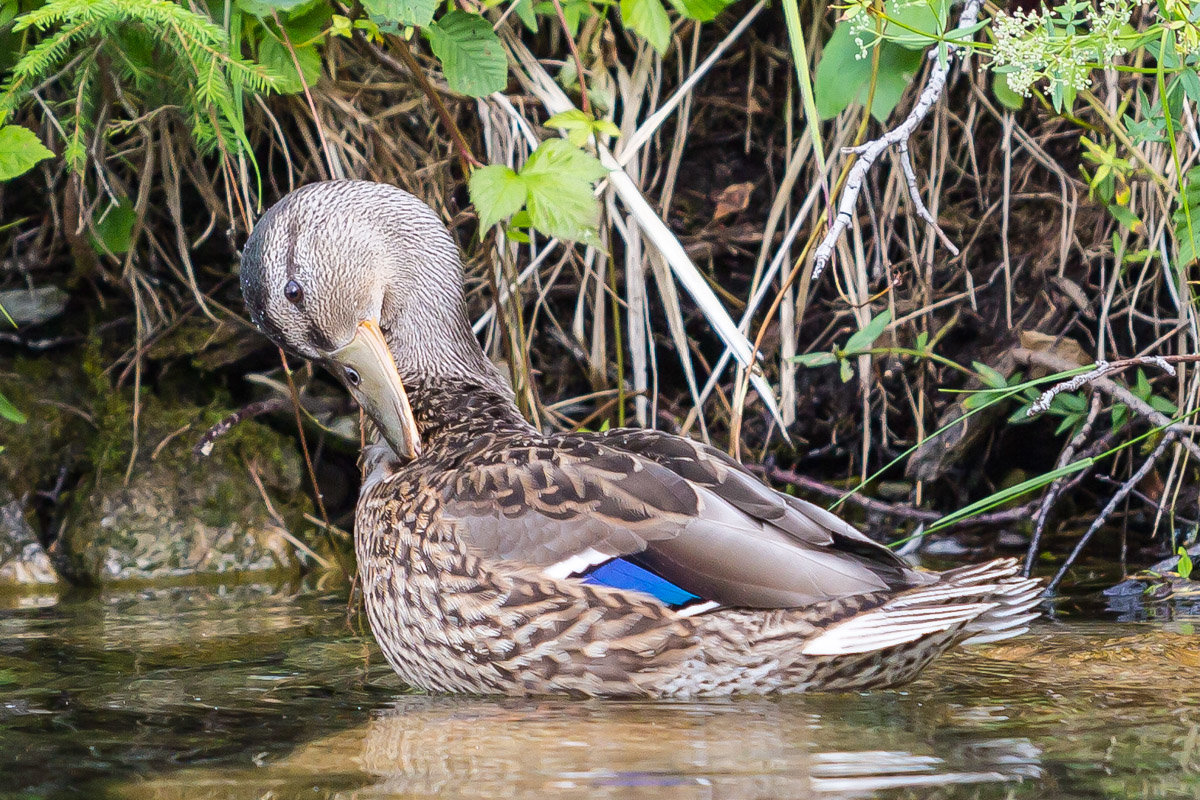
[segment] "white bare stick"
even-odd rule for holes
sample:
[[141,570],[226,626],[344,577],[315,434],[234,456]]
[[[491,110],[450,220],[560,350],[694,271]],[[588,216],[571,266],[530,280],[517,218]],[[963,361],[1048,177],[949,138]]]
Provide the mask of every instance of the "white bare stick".
[[672,113],[679,104],[732,44],[736,41],[754,19],[766,6],[765,0],[760,0],[715,48],[710,54],[687,78],[678,88],[670,99],[641,124],[629,139],[621,144],[620,151],[616,155],[617,162],[624,168]]
[[[826,235],[814,252],[812,277],[814,281],[820,276],[832,255],[838,240],[850,223],[867,174],[882,153],[890,147],[905,144],[940,97],[945,87],[951,65],[951,59],[961,48],[950,44],[945,63],[934,65],[927,83],[910,113],[900,124],[880,137],[853,148],[844,148],[842,152],[857,155],[858,159],[850,170],[838,206],[836,215]],[[959,19],[958,29],[968,28],[976,23],[983,0],[967,0]],[[918,193],[915,175],[909,183],[909,191],[919,212],[925,207]],[[921,217],[931,223],[927,209]],[[907,158],[906,154],[902,154],[902,166]]]
[[909,192],[912,201],[919,217],[931,226],[936,235],[946,248],[955,256],[959,255],[959,250],[940,227],[924,203],[921,197],[916,174],[910,156],[907,141],[901,141],[898,146],[899,159]]
[[[780,426],[783,436],[787,438],[778,404],[773,390],[757,362],[752,344],[734,322],[702,274],[693,263],[676,236],[652,208],[628,173],[604,145],[596,143],[598,160],[610,171],[607,180],[626,209],[636,220],[645,237],[659,252],[684,290],[691,296],[697,307],[740,364],[750,371],[750,380],[770,414]],[[501,37],[512,59],[513,73],[527,90],[552,114],[575,108],[568,97],[523,43],[506,28],[501,33]]]
[[[1063,392],[1073,392],[1106,376],[1133,366],[1144,365],[1155,366],[1173,377],[1177,374],[1168,357],[1158,356],[1141,356],[1114,362],[1097,360],[1092,370],[1056,384],[1041,394],[1028,410],[1027,416],[1032,417],[1048,410],[1054,398]],[[1189,355],[1186,360],[1193,360]]]

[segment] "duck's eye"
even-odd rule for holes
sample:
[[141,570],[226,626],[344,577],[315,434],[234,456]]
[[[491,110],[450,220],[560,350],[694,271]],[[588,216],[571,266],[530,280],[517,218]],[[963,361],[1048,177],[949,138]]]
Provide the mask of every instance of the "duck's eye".
[[348,367],[344,367],[344,373],[351,386],[356,387],[360,384],[360,376],[358,372],[352,368]]
[[300,284],[296,280],[292,279],[285,284],[284,291],[285,298],[290,302],[295,305],[299,304],[303,299],[304,292]]

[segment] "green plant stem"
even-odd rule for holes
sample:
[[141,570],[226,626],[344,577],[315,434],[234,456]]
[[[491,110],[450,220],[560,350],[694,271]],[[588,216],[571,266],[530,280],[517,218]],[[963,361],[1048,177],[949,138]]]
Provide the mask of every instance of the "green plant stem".
[[797,0],[783,0],[783,9],[793,60],[797,75],[807,127],[813,143],[813,154],[816,164],[817,175],[824,175],[826,168],[826,160],[820,128],[820,117],[816,109],[804,35],[804,31],[800,18]]
[[568,45],[569,50],[575,63],[578,81],[580,86],[581,100],[581,109],[587,116],[592,117],[587,87],[585,82],[582,62],[575,42],[570,33],[568,24],[560,0],[551,0]]
[[461,160],[464,174],[470,174],[472,168],[482,166],[482,162],[474,157],[465,139],[435,87],[431,83],[412,53],[406,41],[400,37],[392,36],[404,65],[417,81],[422,90],[430,101],[443,125],[450,135],[451,141]]

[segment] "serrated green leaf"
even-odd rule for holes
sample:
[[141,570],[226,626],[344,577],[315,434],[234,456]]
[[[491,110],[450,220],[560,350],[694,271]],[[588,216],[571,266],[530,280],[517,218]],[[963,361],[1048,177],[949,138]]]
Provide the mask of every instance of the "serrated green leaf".
[[598,120],[576,108],[554,115],[546,121],[545,127],[566,131],[568,140],[577,147],[583,147],[594,132],[600,135],[619,136],[619,129],[611,122],[607,120]]
[[528,191],[526,205],[532,226],[545,234],[564,240],[593,240],[599,222],[600,206],[592,191],[593,184],[608,172],[597,159],[563,139],[554,139],[542,143],[531,156],[519,173]]
[[93,248],[100,254],[108,252],[118,255],[126,253],[131,245],[133,229],[136,221],[135,207],[129,198],[122,198],[118,204],[111,205],[102,211],[97,211],[94,221],[95,237],[93,241]]
[[28,418],[18,409],[0,392],[0,417],[8,421],[18,424],[25,424]]
[[473,170],[468,185],[471,200],[478,211],[480,222],[479,232],[481,239],[487,231],[500,220],[514,214],[522,208],[526,199],[526,187],[523,179],[507,166],[501,165],[490,165]]
[[[331,6],[322,0],[318,2],[308,0],[308,4],[303,5],[290,13],[281,15],[282,28],[286,31],[289,40],[297,47],[309,46],[321,40],[326,29],[330,26],[333,15]],[[366,24],[373,24],[363,20]]]
[[[312,87],[319,81],[321,74],[321,57],[315,46],[294,47],[295,59],[293,61],[292,53],[286,45],[267,34],[259,45],[259,60],[278,80],[274,87],[279,94],[294,94],[302,92],[305,86]],[[300,66],[300,72],[295,68],[298,62]]]
[[886,328],[891,319],[890,310],[885,309],[870,320],[867,325],[855,333],[848,339],[843,351],[848,354],[859,353],[870,349],[874,343]]
[[54,153],[45,147],[35,133],[20,125],[2,125],[0,129],[0,181],[8,180],[26,172],[42,160],[53,157]]
[[621,0],[620,7],[622,21],[626,28],[630,29],[642,36],[661,55],[665,55],[670,43],[670,22],[665,9],[659,0]]
[[973,361],[973,367],[984,383],[991,388],[1004,388],[1008,385],[1004,376],[994,369],[978,361]]
[[503,90],[507,87],[507,61],[502,44],[489,22],[481,16],[460,11],[451,11],[424,31],[434,53],[442,63],[444,74],[452,90],[473,97],[479,97]]
[[566,130],[582,127],[589,128],[594,119],[580,109],[570,109],[553,115],[544,123],[545,127]]
[[809,368],[819,367],[831,364],[837,361],[837,357],[831,352],[820,351],[793,356],[789,359],[792,363],[796,363]]
[[532,0],[515,0],[514,5],[514,12],[528,30],[534,33],[538,33],[538,20]]
[[429,26],[439,4],[437,0],[363,0],[363,8],[373,17],[377,17],[381,20],[403,26],[412,26],[422,28]]

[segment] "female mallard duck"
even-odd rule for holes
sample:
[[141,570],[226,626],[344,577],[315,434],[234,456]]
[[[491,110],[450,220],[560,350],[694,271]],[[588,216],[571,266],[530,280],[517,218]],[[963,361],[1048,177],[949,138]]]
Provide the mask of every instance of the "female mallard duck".
[[362,452],[363,482],[354,525],[358,566],[371,627],[387,659],[405,681],[426,690],[513,694],[562,693],[602,696],[684,697],[885,687],[906,681],[952,645],[1016,636],[1033,618],[1040,584],[1018,576],[1010,558],[936,574],[920,572],[825,509],[767,488],[722,451],[653,429],[544,434],[519,415],[511,389],[479,347],[466,318],[461,260],[451,236],[431,208],[401,189],[367,182],[337,181],[305,186],[265,213],[246,244],[240,272],[244,296],[254,322],[277,344],[324,364],[342,378],[382,435]]

